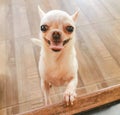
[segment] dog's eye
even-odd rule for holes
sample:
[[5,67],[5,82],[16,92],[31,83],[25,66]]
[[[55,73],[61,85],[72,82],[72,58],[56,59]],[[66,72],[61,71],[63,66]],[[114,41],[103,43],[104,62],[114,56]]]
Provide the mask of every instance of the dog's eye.
[[48,30],[48,26],[46,25],[42,25],[41,27],[41,31],[44,32],[46,32]]
[[72,33],[74,29],[74,27],[72,26],[67,26],[66,29],[68,32]]

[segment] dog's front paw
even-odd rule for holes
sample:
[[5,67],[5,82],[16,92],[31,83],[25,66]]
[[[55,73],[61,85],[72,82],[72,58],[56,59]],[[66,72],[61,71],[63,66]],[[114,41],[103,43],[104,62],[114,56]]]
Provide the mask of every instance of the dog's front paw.
[[75,91],[71,91],[67,90],[65,91],[63,96],[65,101],[67,105],[67,106],[72,105],[73,105],[73,101],[74,102],[77,95],[76,95]]

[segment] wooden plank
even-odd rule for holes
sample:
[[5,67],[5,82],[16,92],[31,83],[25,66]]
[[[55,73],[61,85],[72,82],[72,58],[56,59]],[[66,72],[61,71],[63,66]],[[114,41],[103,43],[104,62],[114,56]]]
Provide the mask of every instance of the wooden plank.
[[106,8],[111,14],[115,19],[120,19],[120,8],[119,3],[120,5],[120,0],[114,0],[116,1],[112,0],[100,0]]
[[7,73],[6,75],[7,61],[6,50],[6,46],[5,41],[0,41],[0,108],[5,107],[6,107],[7,104],[6,99],[6,94],[7,88],[6,90],[6,85]]
[[[120,22],[118,21],[111,21],[109,24],[109,22],[92,25],[94,26],[94,28],[101,39],[101,40],[104,44],[110,53],[112,57],[116,60],[116,64],[120,65],[118,64],[120,64],[120,57],[119,59],[120,55],[119,51],[120,49],[120,41],[119,43],[120,39],[120,31],[119,33]],[[109,58],[108,59],[109,61]]]
[[32,46],[32,41],[28,39],[23,39],[22,41],[20,40],[23,44],[24,54],[24,61],[25,67],[26,73],[25,71],[27,80],[29,90],[30,90],[29,98],[31,98],[28,100],[33,100],[37,98],[43,98],[42,95],[41,89],[40,86],[40,78],[38,69],[37,64],[34,57],[34,52]]
[[6,43],[6,47],[7,49],[6,54],[7,58],[7,62],[6,75],[7,73],[6,82],[6,96],[7,106],[10,106],[18,103],[18,99],[17,96],[18,98],[18,93],[17,88],[18,90],[17,86],[17,82],[16,69],[15,54],[14,39],[12,40],[7,40]]
[[88,18],[89,19],[91,23],[96,23],[102,21],[106,21],[113,20],[113,19],[112,15],[108,12],[106,8],[102,5],[100,1],[96,0],[77,0],[77,4],[78,3],[80,8]]
[[4,40],[9,38],[11,36],[12,32],[12,25],[11,27],[12,21],[12,14],[11,16],[12,13],[11,12],[10,1],[7,0],[3,1],[4,0],[0,1],[0,15],[1,13],[0,18],[0,40]]
[[7,115],[6,109],[2,109],[1,111],[0,109],[0,115]]
[[12,9],[13,23],[14,33],[14,37],[18,38],[24,36],[30,35],[31,33],[29,27],[29,25],[26,12],[25,3],[23,0],[19,1],[19,2],[15,0],[13,0],[11,1],[12,7],[11,5]]
[[19,107],[19,112],[21,112],[25,110],[31,109],[38,106],[36,102],[36,101],[33,100],[39,99],[41,102],[42,103],[39,103],[39,100],[38,103],[39,104],[43,104],[44,103],[42,99],[42,101],[40,100],[43,98],[41,93],[40,86],[40,80],[37,67],[36,62],[34,56],[33,48],[32,47],[32,43],[30,39],[26,39],[26,38],[24,39],[16,39],[15,42],[15,47],[16,51],[15,49],[16,60],[17,76],[17,81],[19,81],[18,84],[18,92],[19,90],[18,95],[19,103],[24,103],[28,102],[26,106],[24,107],[18,105]]
[[87,95],[78,97],[77,100],[77,101],[74,106],[68,107],[66,107],[64,103],[61,103],[50,106],[44,107],[43,108],[34,110],[29,112],[23,113],[20,115],[27,115],[31,114],[36,115],[44,114],[51,115],[51,114],[58,115],[56,114],[67,115],[74,114],[78,112],[85,111],[95,107],[97,107],[101,105],[109,103],[113,101],[120,100],[120,85],[116,86],[114,86],[112,87],[106,88],[97,92],[92,93]]
[[[78,43],[80,48],[78,52],[83,50],[84,54],[85,52],[89,52],[90,53],[86,55],[88,56],[92,55],[91,56],[95,62],[99,69],[102,73],[101,78],[103,75],[103,79],[109,79],[113,77],[117,77],[117,74],[119,77],[120,73],[120,69],[118,64],[115,59],[117,58],[112,56],[114,55],[111,55],[110,51],[108,50],[110,46],[106,47],[106,44],[104,44],[101,40],[101,35],[104,40],[105,40],[105,36],[103,34],[105,32],[104,29],[102,34],[102,32],[102,31],[98,31],[101,32],[101,33],[99,37],[96,32],[97,29],[92,27],[93,26],[84,26],[86,27],[82,27],[81,26],[80,31],[77,32],[79,36],[78,37]],[[78,59],[81,61],[80,64],[80,66],[82,62],[83,64],[83,62],[80,57],[83,54],[81,54]],[[107,38],[105,43],[109,42]],[[94,70],[98,71],[99,70],[94,69]],[[108,23],[109,25],[112,23]],[[111,31],[110,31],[111,33],[113,32]],[[110,38],[113,39],[113,38],[114,37]],[[90,56],[89,59],[91,59]],[[107,31],[106,34],[107,36]],[[115,31],[117,32],[117,30]],[[117,35],[119,34],[115,34]],[[114,48],[113,50],[115,50]],[[96,66],[95,68],[97,68]],[[93,73],[92,71],[91,73]],[[87,78],[86,76],[85,78]],[[118,43],[119,45],[119,42]]]

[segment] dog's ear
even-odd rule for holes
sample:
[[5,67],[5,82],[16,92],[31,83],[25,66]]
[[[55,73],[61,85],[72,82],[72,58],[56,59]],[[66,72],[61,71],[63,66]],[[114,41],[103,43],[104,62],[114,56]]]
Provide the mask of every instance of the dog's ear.
[[76,22],[79,15],[79,8],[72,16],[73,21]]
[[40,18],[41,20],[43,18],[45,14],[43,10],[41,9],[39,5],[38,6],[38,10]]
[[31,39],[33,43],[41,47],[41,40],[36,38],[33,38]]

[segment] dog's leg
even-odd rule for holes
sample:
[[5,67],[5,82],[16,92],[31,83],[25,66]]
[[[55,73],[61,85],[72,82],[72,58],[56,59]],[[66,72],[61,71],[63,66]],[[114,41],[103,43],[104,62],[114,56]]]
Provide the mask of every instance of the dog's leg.
[[77,81],[78,83],[77,74],[68,84],[63,96],[65,101],[67,105],[67,106],[71,104],[72,106],[75,99],[76,95],[77,97],[76,93]]
[[49,83],[45,82],[47,81],[41,80],[41,86],[44,97],[45,101],[45,105],[51,104],[51,101],[49,95],[50,86]]

